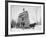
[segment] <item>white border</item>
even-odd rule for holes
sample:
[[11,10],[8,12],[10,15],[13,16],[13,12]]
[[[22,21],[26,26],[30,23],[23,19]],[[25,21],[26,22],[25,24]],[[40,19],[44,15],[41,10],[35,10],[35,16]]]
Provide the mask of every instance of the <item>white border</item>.
[[[20,34],[16,32],[11,32],[10,29],[11,28],[10,23],[11,22],[10,17],[10,6],[13,5],[18,5],[27,6],[25,5],[30,6],[41,6],[41,16],[42,20],[41,18],[42,27],[43,29],[43,5],[41,4],[31,4],[19,3],[10,3],[9,1],[8,6],[8,35],[16,34]],[[21,31],[20,35],[22,33]],[[43,30],[42,31],[43,33]],[[33,33],[34,33],[34,32],[33,31]],[[39,32],[38,31],[38,33],[39,33]]]

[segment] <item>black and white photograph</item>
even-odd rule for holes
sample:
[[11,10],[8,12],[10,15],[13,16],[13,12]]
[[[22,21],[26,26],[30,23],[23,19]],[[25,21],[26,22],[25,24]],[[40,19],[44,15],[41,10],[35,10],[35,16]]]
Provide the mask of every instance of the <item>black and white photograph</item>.
[[29,3],[31,4],[27,3],[19,3],[13,2],[15,3],[11,2],[8,2],[8,35],[12,35],[21,34],[31,34],[35,33],[33,34],[38,33],[43,33],[43,24],[44,26],[43,20],[44,22],[43,17],[43,11],[44,13],[43,8],[43,4],[33,4]]

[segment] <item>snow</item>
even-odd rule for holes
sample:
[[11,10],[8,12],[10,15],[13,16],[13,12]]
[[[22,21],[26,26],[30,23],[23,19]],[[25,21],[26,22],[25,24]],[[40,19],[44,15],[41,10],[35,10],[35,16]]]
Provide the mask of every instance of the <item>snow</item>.
[[9,34],[21,34],[32,33],[38,33],[43,32],[42,26],[40,25],[36,25],[34,29],[33,28],[27,29],[22,29],[18,28],[17,30],[17,28],[13,28],[11,29],[11,33]]

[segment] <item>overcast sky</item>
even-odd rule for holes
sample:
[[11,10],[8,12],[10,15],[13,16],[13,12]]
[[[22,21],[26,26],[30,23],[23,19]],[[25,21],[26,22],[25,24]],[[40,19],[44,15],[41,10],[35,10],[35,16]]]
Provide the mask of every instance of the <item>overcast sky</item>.
[[[37,22],[36,21],[36,15],[37,15],[37,20],[39,23],[40,19],[41,11],[41,7],[39,6],[40,7],[36,6],[21,6],[15,5],[11,5],[10,9],[11,7],[11,15],[12,19],[13,19],[17,22],[18,17],[19,13],[22,13],[23,12],[23,8],[25,8],[26,11],[28,11],[30,22],[31,23]],[[37,14],[36,14],[36,13],[37,13]]]

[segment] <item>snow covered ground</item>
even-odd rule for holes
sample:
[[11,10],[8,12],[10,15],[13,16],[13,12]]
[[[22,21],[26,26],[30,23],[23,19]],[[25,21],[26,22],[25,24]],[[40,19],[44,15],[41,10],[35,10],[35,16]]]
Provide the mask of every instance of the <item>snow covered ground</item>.
[[39,33],[43,32],[43,27],[40,25],[36,25],[34,29],[30,28],[31,29],[21,29],[17,28],[19,29],[16,28],[12,28],[10,34],[9,32],[10,35],[15,34],[21,34],[32,33]]

